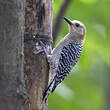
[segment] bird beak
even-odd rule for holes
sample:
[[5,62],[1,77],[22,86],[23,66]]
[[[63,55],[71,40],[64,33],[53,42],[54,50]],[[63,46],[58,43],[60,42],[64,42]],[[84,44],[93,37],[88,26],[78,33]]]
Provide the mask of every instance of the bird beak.
[[72,21],[69,19],[65,17],[64,16],[64,20],[70,25],[72,25]]

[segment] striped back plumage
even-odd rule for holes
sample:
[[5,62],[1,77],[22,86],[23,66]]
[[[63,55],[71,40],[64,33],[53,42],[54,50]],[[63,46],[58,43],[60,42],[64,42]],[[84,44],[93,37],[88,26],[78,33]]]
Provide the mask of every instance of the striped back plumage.
[[62,51],[61,51],[59,60],[57,70],[56,68],[56,73],[54,77],[53,76],[53,80],[52,78],[48,87],[44,93],[43,99],[45,96],[48,96],[48,94],[53,92],[58,84],[62,82],[62,80],[64,80],[66,76],[70,73],[72,69],[75,65],[80,57],[82,50],[82,43],[80,42],[71,42],[69,43],[62,48]]
[[56,83],[58,83],[57,86],[63,79],[64,81],[64,79],[70,72],[77,62],[81,55],[82,49],[82,43],[80,42],[71,42],[69,43],[65,46],[63,48],[61,52],[60,59],[59,60],[58,67],[56,73],[57,71],[56,78]]

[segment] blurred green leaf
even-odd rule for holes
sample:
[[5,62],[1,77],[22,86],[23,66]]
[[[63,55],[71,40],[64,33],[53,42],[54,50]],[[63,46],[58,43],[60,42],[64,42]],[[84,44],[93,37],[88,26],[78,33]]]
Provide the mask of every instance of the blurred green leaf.
[[[80,59],[78,63],[69,75],[64,81],[63,84],[70,88],[74,95],[71,100],[69,100],[58,94],[57,91],[50,95],[49,98],[48,110],[99,110],[103,110],[105,107],[105,88],[108,82],[109,78],[108,76],[110,67],[110,13],[110,0],[73,0],[70,5],[67,11],[66,16],[72,20],[75,19],[79,20],[85,24],[87,29],[87,33],[86,38],[84,45],[83,52]],[[55,45],[56,46],[60,41],[68,32],[68,27],[67,23],[63,21],[62,27],[60,32],[57,38]],[[56,17],[59,10],[62,2],[64,1],[62,0],[55,0],[54,3],[54,18]],[[63,90],[63,87],[60,92],[66,92],[66,90]]]

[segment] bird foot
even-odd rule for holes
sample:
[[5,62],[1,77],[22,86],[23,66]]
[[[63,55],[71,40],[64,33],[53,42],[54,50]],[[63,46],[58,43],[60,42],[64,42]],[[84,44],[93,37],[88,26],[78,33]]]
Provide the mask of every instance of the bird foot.
[[[47,45],[45,45],[42,41],[38,40],[40,41],[36,42],[36,51],[35,49],[34,54],[38,54],[44,51],[46,54],[48,62],[50,63],[52,58],[51,56],[52,56],[51,52],[52,52],[51,46]],[[33,37],[35,37],[34,35]]]

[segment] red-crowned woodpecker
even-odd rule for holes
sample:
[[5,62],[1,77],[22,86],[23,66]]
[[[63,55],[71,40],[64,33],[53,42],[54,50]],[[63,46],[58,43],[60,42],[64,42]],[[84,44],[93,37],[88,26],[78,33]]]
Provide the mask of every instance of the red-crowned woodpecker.
[[59,84],[60,84],[71,71],[74,66],[75,66],[81,55],[83,45],[84,39],[85,41],[86,30],[85,26],[80,21],[74,20],[72,21],[65,17],[64,16],[64,20],[69,24],[69,32],[60,42],[54,50],[53,48],[52,54],[50,60],[50,72],[52,75],[52,77],[48,86],[43,95],[43,100],[46,99],[47,99],[48,95],[49,94],[53,92],[57,86]]

